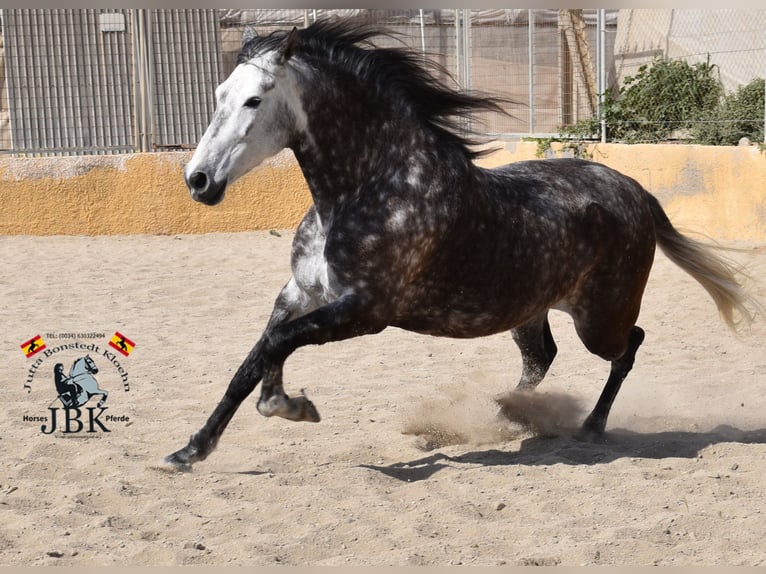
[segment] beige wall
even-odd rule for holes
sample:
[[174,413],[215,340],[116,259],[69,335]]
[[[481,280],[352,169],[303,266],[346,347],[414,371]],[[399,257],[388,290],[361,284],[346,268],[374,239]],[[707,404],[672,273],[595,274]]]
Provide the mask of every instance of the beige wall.
[[[0,234],[11,235],[23,234],[46,235],[171,234],[294,228],[311,202],[305,183],[291,153],[284,152],[252,172],[229,189],[223,203],[215,207],[208,207],[191,200],[182,180],[183,165],[191,157],[189,153],[174,152],[129,155],[46,158],[0,158]],[[718,239],[766,240],[766,154],[755,147],[720,147],[673,145],[638,145],[600,144],[592,148],[593,158],[635,178],[660,199],[672,220],[681,228],[704,233]],[[480,162],[488,166],[524,159],[534,159],[536,143],[508,143],[505,148]]]
[[301,173],[290,153],[281,154],[233,185],[227,192],[225,200],[214,208],[192,201],[183,181],[183,168],[191,153],[171,152],[112,156],[0,159],[0,234],[58,235],[165,234],[200,233],[218,231],[240,231],[295,227],[310,204],[310,197]]
[[[681,230],[704,234],[717,239],[766,240],[766,153],[755,146],[742,147],[657,144],[635,145],[613,144],[597,144],[588,148],[594,160],[614,168],[635,179],[659,199],[674,224]],[[517,144],[507,144],[507,150],[496,153],[482,162],[488,166],[526,159],[535,159],[536,143],[524,142]]]

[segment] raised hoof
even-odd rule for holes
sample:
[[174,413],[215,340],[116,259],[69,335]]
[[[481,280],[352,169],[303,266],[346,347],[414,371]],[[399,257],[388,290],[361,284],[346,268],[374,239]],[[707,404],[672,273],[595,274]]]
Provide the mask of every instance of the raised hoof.
[[275,395],[264,401],[260,400],[257,405],[257,409],[262,415],[267,417],[278,416],[290,420],[298,422],[320,422],[321,418],[314,404],[303,393],[301,396],[290,398],[284,395]]
[[299,396],[301,397],[292,398],[287,402],[291,403],[291,408],[299,413],[299,418],[293,420],[318,423],[321,419],[317,409],[313,403],[306,396]]

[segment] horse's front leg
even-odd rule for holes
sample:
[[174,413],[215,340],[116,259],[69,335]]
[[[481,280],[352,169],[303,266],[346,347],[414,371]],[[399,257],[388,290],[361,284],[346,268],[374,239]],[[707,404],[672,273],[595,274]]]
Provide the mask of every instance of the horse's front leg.
[[320,418],[317,410],[311,401],[304,395],[290,397],[284,392],[282,379],[283,365],[288,356],[301,346],[338,341],[358,336],[380,332],[387,326],[381,315],[376,315],[360,296],[353,294],[347,294],[333,302],[297,319],[276,327],[270,331],[262,349],[263,371],[264,378],[261,393],[257,406],[260,413],[265,416],[278,416],[295,421],[319,422]]
[[252,349],[230,382],[223,397],[207,420],[203,427],[193,434],[185,447],[169,455],[164,459],[164,463],[173,469],[186,471],[190,470],[193,463],[203,460],[214,450],[220,437],[231,419],[240,405],[261,380],[262,370],[261,351],[265,334]]
[[163,468],[186,471],[191,470],[192,464],[205,459],[215,448],[226,427],[240,405],[250,394],[261,380],[263,375],[263,367],[262,350],[270,332],[279,325],[312,309],[310,301],[291,279],[278,296],[265,331],[239,368],[230,382],[223,397],[207,420],[203,427],[191,436],[187,445],[183,448],[167,456],[164,460]]

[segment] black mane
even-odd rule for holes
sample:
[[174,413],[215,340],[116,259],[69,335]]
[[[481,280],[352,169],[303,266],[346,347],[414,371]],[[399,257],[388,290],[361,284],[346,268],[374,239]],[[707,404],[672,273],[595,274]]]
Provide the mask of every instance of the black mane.
[[[395,35],[386,30],[346,20],[337,22],[319,21],[298,32],[298,41],[292,55],[307,60],[314,58],[326,61],[377,87],[379,92],[392,97],[400,97],[410,105],[418,117],[442,137],[459,145],[469,157],[474,158],[484,153],[469,148],[482,143],[476,133],[467,129],[465,120],[475,112],[486,111],[505,113],[500,104],[509,102],[503,99],[476,93],[471,94],[451,89],[438,79],[439,74],[449,78],[449,73],[436,62],[423,58],[422,54],[403,47],[391,48],[376,47],[372,39],[384,37],[391,38]],[[238,58],[238,63],[245,63],[259,54],[278,49],[287,38],[288,32],[280,31],[261,37],[254,37],[243,46]]]

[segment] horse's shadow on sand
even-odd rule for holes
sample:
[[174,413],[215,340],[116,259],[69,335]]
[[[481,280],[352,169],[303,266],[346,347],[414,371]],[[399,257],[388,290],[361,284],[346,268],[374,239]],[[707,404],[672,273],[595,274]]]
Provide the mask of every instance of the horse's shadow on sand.
[[712,445],[729,442],[745,444],[766,444],[766,429],[744,431],[727,425],[721,425],[708,432],[671,431],[655,433],[638,433],[622,429],[617,429],[607,432],[601,440],[588,442],[571,437],[533,437],[524,439],[518,451],[507,451],[495,449],[477,450],[451,456],[437,452],[415,460],[382,466],[364,464],[359,466],[376,471],[404,482],[414,482],[428,479],[439,471],[460,465],[499,466],[535,466],[559,464],[580,465],[594,465],[607,464],[622,458],[664,459],[669,458],[697,458],[702,450]]

